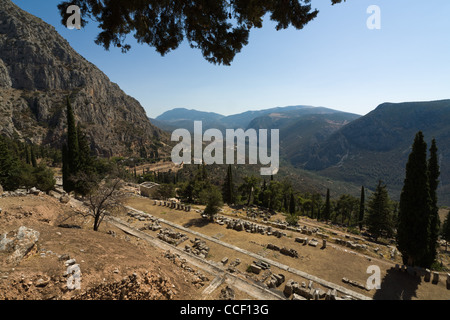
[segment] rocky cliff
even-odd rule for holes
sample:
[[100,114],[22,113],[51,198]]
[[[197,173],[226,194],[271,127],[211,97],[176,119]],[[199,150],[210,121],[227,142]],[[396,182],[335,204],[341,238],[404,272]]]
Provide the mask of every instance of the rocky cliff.
[[116,155],[136,155],[145,152],[148,156],[155,150],[155,146],[165,135],[161,130],[150,123],[143,108],[138,101],[124,93],[117,84],[111,82],[106,75],[76,52],[57,32],[54,27],[19,8],[9,0],[0,0],[0,134],[39,144],[50,144],[54,146],[60,146],[64,138],[66,121],[65,112],[65,97],[70,96],[76,119],[81,123],[91,142],[92,149],[99,155],[107,156]]

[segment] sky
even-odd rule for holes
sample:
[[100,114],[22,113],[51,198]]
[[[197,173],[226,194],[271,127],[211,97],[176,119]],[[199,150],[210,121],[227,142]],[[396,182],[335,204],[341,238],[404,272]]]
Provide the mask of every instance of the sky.
[[[430,101],[450,98],[450,0],[348,0],[344,3],[332,6],[330,0],[311,0],[311,6],[319,10],[318,17],[300,31],[292,27],[276,32],[275,25],[267,16],[261,29],[252,29],[249,42],[235,58],[230,66],[215,65],[205,61],[199,49],[191,49],[186,41],[177,49],[162,57],[150,46],[137,44],[131,36],[128,40],[132,47],[126,54],[113,47],[108,51],[93,42],[99,31],[95,22],[90,22],[85,29],[67,29],[62,23],[56,6],[61,0],[12,0],[16,5],[55,27],[77,52],[100,69],[129,95],[137,99],[152,119],[173,108],[185,108],[230,115],[247,111],[295,105],[322,106],[365,116],[383,102]],[[380,10],[380,29],[368,29],[367,20],[371,21],[374,13],[367,8],[375,4]]]

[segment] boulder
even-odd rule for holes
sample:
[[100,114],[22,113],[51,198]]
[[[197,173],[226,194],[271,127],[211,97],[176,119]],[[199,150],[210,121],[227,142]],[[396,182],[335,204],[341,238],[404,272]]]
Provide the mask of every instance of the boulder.
[[39,238],[40,234],[39,232],[29,228],[22,226],[17,230],[0,236],[0,251],[4,251],[10,253],[6,260],[9,263],[17,264],[32,250]]

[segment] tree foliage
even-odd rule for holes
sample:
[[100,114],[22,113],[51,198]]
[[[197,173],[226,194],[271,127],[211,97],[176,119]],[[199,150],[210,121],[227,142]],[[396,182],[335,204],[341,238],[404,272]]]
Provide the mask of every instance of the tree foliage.
[[213,220],[214,216],[219,212],[223,204],[222,195],[220,191],[217,187],[213,186],[208,190],[203,190],[202,194],[202,198],[203,198],[206,205],[204,212],[205,215],[209,217],[210,220]]
[[234,204],[235,202],[235,185],[234,185],[232,169],[231,165],[229,165],[227,169],[227,175],[226,175],[223,187],[223,198],[224,202],[230,204]]
[[406,166],[406,171],[404,183],[400,198],[397,237],[398,248],[402,255],[404,263],[408,265],[415,265],[424,266],[424,258],[426,255],[429,247],[430,233],[430,217],[432,205],[432,201],[430,195],[429,176],[427,158],[427,146],[423,134],[420,130],[416,135]]
[[388,237],[392,237],[394,233],[393,226],[392,213],[391,209],[390,202],[386,185],[383,185],[380,180],[375,191],[369,200],[368,204],[366,224],[368,231],[371,235],[375,237],[375,240],[382,236]]
[[[132,0],[122,1],[104,0],[71,0],[61,2],[58,7],[64,26],[71,14],[66,12],[69,5],[75,4],[80,8],[83,27],[90,20],[95,21],[101,30],[94,42],[108,50],[112,45],[121,49],[126,53],[132,46],[126,42],[127,35],[133,35],[139,44],[146,44],[154,48],[163,56],[173,50],[177,49],[183,41],[187,40],[191,48],[200,49],[205,59],[209,62],[216,64],[230,65],[234,58],[249,41],[249,35],[252,28],[262,28],[264,16],[268,15],[272,21],[276,22],[276,30],[286,29],[291,26],[297,29],[302,29],[318,15],[318,10],[311,7],[310,0],[261,0],[257,1],[241,0],[196,0],[192,1],[176,0],[172,1],[148,0]],[[343,0],[331,0],[332,5],[339,3]]]
[[432,139],[432,144],[429,150],[430,152],[430,157],[428,161],[428,176],[430,192],[431,203],[430,220],[430,226],[427,252],[424,258],[424,265],[431,265],[435,261],[437,252],[437,243],[439,234],[440,226],[439,210],[438,203],[437,190],[439,183],[439,178],[440,172],[438,158],[438,151],[435,139]]
[[3,137],[0,136],[0,184],[5,190],[12,191],[22,187],[29,189],[35,187],[40,190],[46,192],[54,188],[55,182],[53,171],[48,168],[45,163],[46,158],[41,158],[39,165],[37,162],[37,157],[38,151],[42,156],[41,148],[36,147],[32,154],[33,162],[30,158],[30,149],[33,150],[33,147],[21,142]]

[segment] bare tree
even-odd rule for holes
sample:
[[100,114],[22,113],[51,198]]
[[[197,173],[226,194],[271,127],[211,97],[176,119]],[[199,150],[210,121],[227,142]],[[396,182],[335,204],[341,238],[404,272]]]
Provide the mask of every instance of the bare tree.
[[113,211],[119,209],[123,207],[123,199],[124,195],[120,190],[122,183],[120,179],[116,178],[114,179],[107,179],[101,182],[98,187],[91,191],[86,197],[87,201],[84,202],[89,207],[88,215],[93,217],[94,221],[93,230],[98,231],[100,225],[106,216],[111,215]]

